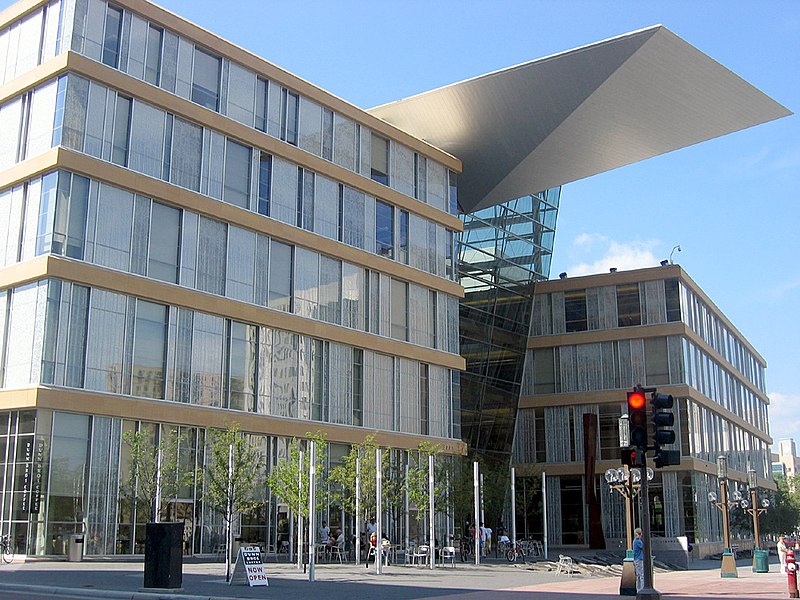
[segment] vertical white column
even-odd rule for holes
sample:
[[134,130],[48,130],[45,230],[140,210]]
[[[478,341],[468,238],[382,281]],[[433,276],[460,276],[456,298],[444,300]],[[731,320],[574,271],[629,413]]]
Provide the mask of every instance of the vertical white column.
[[380,448],[376,448],[376,517],[377,533],[376,546],[375,550],[376,574],[382,574],[382,509],[382,452]]
[[542,473],[542,488],[543,510],[543,536],[544,556],[547,561],[548,558],[548,547],[547,504],[546,475],[544,471]]
[[315,541],[316,519],[315,484],[316,486],[316,442],[311,439],[309,453],[309,477],[308,510],[309,514],[308,523],[308,546],[309,582],[315,582]]
[[480,565],[480,541],[479,526],[480,504],[479,466],[477,460],[473,465],[474,503],[474,536],[475,564]]
[[515,491],[515,469],[513,466],[511,469],[511,535],[511,539],[513,545],[516,541],[516,514]]
[[356,457],[356,470],[355,493],[355,564],[358,565],[360,564],[361,539],[360,530],[361,532],[360,514],[360,457]]
[[404,542],[404,546],[406,554],[409,552],[410,540],[410,518],[409,511],[410,513],[409,496],[409,467],[408,463],[409,457],[408,452],[406,452],[405,477],[405,483],[404,487],[405,497],[404,510],[405,508],[404,523],[405,529]]
[[435,517],[434,492],[434,458],[433,454],[430,454],[428,464],[429,471],[428,476],[429,500],[429,533],[430,547],[429,560],[431,569],[435,568],[435,534],[434,521]]
[[[303,540],[303,527],[302,506],[298,506],[297,525],[298,529],[297,534],[297,569],[302,568]],[[304,453],[301,449],[299,453],[298,478],[298,485],[299,495],[301,498],[303,486],[302,482],[303,478],[302,475],[304,467]]]

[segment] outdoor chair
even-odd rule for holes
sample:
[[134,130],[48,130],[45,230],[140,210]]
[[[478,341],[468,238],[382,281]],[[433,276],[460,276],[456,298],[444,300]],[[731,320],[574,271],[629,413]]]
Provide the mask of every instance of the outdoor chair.
[[426,564],[430,550],[429,546],[425,545],[420,545],[415,548],[412,557],[412,564]]
[[456,551],[455,547],[449,546],[441,548],[440,553],[440,558],[443,566],[448,559],[454,568],[456,567],[455,559],[456,555]]
[[347,559],[346,553],[344,547],[346,542],[343,542],[331,547],[331,552],[330,556],[332,561],[337,559],[340,563],[343,563],[343,559]]
[[571,557],[564,555],[559,555],[559,560],[557,569],[556,574],[565,573],[572,576],[574,572],[574,568],[573,560]]

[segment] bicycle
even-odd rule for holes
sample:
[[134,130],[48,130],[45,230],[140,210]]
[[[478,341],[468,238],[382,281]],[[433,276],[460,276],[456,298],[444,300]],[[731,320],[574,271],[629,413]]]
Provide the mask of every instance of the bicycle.
[[465,562],[473,560],[474,550],[474,538],[465,537],[461,538],[459,552],[460,561]]
[[514,563],[519,558],[523,563],[526,562],[525,553],[524,549],[522,545],[519,541],[515,541],[510,549],[506,553],[506,557],[509,562]]
[[11,563],[13,561],[14,555],[13,549],[11,545],[10,539],[8,535],[3,535],[5,536],[0,537],[0,556],[3,562],[7,564]]

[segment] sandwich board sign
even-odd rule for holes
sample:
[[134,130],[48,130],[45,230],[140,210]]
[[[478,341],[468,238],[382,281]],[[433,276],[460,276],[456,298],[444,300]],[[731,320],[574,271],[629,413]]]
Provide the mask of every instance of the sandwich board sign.
[[256,546],[254,547],[241,547],[239,551],[232,575],[229,583],[232,585],[241,585],[247,582],[250,587],[259,586],[268,586],[268,579],[264,571],[260,548]]

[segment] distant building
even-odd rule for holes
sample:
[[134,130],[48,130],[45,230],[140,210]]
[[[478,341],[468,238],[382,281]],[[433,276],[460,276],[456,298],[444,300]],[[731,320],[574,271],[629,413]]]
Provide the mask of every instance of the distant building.
[[789,437],[778,441],[777,446],[777,453],[771,454],[772,462],[772,469],[774,474],[789,477],[795,477],[798,473],[798,457],[797,455],[795,441]]
[[[708,491],[718,491],[715,462],[718,454],[727,456],[733,488],[746,486],[748,468],[754,468],[761,487],[773,488],[764,359],[693,280],[677,265],[541,282],[536,285],[527,361],[516,431],[513,461],[519,472],[529,474],[547,473],[548,537],[552,545],[588,545],[589,517],[584,476],[584,414],[594,415],[597,423],[596,446],[597,465],[592,486],[598,489],[605,539],[624,538],[624,505],[618,493],[611,494],[603,475],[606,469],[620,466],[618,420],[626,412],[626,391],[637,385],[657,387],[659,392],[673,395],[677,440],[670,448],[681,452],[681,465],[658,470],[650,487],[650,503],[654,535],[670,537],[686,535],[698,542],[715,542],[721,539],[719,512],[707,500]],[[518,532],[537,534],[524,528],[541,520],[517,513]]]

